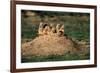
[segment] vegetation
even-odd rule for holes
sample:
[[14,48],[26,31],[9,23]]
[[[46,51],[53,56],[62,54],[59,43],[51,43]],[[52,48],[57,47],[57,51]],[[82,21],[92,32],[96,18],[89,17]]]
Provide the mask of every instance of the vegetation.
[[42,62],[46,61],[44,62],[51,61],[63,61],[76,60],[84,60],[89,59],[89,53],[88,53],[84,55],[76,54],[68,54],[60,55],[56,55],[42,56],[33,56],[23,57],[22,60],[23,63],[28,62]]

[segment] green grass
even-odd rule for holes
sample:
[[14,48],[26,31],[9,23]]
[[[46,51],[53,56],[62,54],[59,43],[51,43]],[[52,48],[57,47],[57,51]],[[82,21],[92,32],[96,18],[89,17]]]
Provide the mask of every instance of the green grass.
[[[38,32],[37,30],[40,22],[43,20],[45,22],[57,24],[57,23],[64,24],[65,28],[65,33],[63,34],[65,34],[72,38],[76,38],[78,40],[90,39],[89,38],[90,33],[89,35],[90,30],[89,32],[90,28],[90,17],[89,13],[78,13],[64,12],[60,12],[44,11],[33,11],[31,12],[36,13],[36,16],[30,17],[32,16],[27,17],[27,18],[23,16],[22,15],[21,24],[21,33],[22,39],[31,39],[36,37]],[[26,10],[22,10],[22,14],[24,15],[23,11],[24,11]]]
[[67,54],[61,55],[57,55],[43,56],[32,56],[22,57],[22,61],[21,59],[22,63],[28,62],[26,63],[31,62],[41,62],[54,61],[67,61],[71,60],[69,61],[74,60],[83,60],[90,59],[90,58],[89,54],[90,56],[89,51],[88,53],[84,55],[78,54]]

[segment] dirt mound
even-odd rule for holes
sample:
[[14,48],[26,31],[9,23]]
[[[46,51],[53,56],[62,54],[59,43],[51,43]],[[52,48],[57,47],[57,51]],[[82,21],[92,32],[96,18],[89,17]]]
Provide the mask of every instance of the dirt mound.
[[22,49],[22,55],[25,56],[30,56],[28,55],[35,56],[33,55],[37,56],[41,56],[56,55],[62,55],[66,53],[79,53],[81,50],[77,44],[70,39],[64,36],[58,37],[60,36],[52,35],[53,36],[47,35],[43,35],[45,36],[39,36],[32,40],[32,41],[24,43],[24,45],[23,43],[21,47]]

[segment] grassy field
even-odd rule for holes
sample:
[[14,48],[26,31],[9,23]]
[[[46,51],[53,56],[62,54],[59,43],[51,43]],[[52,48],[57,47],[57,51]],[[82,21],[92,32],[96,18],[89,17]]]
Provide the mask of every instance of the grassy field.
[[[65,28],[63,29],[65,30],[64,35],[69,37],[78,41],[84,41],[89,44],[90,38],[90,17],[89,13],[80,13],[64,12],[58,12],[42,11],[34,11],[22,10],[21,15],[21,35],[22,41],[20,42],[24,43],[30,41],[36,37],[38,36],[37,32],[39,24],[41,21],[49,23],[58,24],[56,23],[64,24]],[[60,55],[42,56],[26,56],[28,57],[22,56],[21,60],[22,58],[22,62],[36,62],[51,61],[57,61],[72,60],[81,60],[88,59],[90,58],[90,54],[89,54],[90,52],[88,51],[85,55],[77,54],[66,54],[59,56]]]
[[44,62],[51,61],[67,61],[71,60],[69,61],[74,60],[85,60],[90,59],[89,55],[90,57],[89,53],[90,52],[86,53],[85,55],[77,54],[67,54],[61,55],[57,55],[43,56],[33,56],[23,57],[22,60],[23,63],[28,62],[43,62],[46,61]]

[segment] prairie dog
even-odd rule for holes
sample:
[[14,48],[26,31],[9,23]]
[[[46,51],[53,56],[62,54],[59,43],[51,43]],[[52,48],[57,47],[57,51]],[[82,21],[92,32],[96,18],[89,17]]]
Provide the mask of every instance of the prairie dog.
[[50,31],[50,27],[49,26],[45,26],[44,31],[43,29],[43,33],[44,35],[48,35]]
[[57,24],[56,29],[57,33],[58,33],[60,28],[60,24]]
[[44,34],[43,33],[43,23],[41,22],[39,26],[38,33],[40,35]]
[[62,25],[60,29],[60,32],[61,30],[64,34],[64,25]]
[[54,27],[52,27],[51,31],[52,33],[56,33],[56,28]]
[[64,26],[63,24],[59,30],[58,29],[57,35],[60,36],[64,35]]
[[60,24],[57,24],[56,28],[57,30],[60,29]]
[[44,23],[40,22],[39,28],[43,28],[43,24]]

